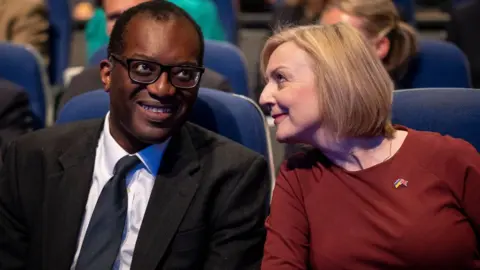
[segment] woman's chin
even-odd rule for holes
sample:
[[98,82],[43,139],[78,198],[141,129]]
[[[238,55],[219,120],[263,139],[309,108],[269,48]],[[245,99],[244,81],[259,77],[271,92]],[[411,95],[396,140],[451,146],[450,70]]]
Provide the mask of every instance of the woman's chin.
[[276,140],[280,143],[291,143],[293,140],[292,136],[287,134],[282,133],[277,131],[276,136]]

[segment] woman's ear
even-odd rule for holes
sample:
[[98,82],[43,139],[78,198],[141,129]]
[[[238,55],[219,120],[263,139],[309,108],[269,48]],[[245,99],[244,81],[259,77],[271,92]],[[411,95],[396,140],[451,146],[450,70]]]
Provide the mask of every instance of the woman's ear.
[[383,37],[376,41],[375,46],[376,52],[378,57],[382,60],[388,55],[390,48],[390,41],[387,37]]

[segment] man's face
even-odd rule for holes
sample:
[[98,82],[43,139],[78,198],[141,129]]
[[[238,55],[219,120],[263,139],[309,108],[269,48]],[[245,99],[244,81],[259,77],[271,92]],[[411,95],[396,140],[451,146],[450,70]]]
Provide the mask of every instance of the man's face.
[[148,2],[150,0],[103,0],[103,9],[104,9],[107,20],[107,33],[110,37],[111,32],[116,21],[121,14],[128,9],[144,2]]
[[[106,91],[110,93],[110,123],[112,134],[119,144],[126,150],[135,152],[150,144],[161,143],[173,134],[187,119],[190,111],[197,97],[200,77],[198,77],[198,82],[194,88],[181,88],[177,86],[189,81],[193,73],[176,68],[162,68],[157,64],[172,66],[185,65],[197,67],[198,63],[197,59],[200,53],[199,38],[195,28],[184,18],[161,21],[153,19],[148,15],[138,14],[128,23],[124,36],[124,50],[122,54],[110,58],[111,62],[103,61],[101,65],[101,73]],[[135,83],[135,78],[156,78],[151,76],[155,70],[161,75],[154,82],[147,84]]]

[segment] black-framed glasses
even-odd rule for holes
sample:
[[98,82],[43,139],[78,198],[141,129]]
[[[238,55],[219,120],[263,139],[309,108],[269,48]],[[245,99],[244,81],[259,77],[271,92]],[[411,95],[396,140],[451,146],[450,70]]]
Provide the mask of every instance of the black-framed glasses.
[[159,63],[151,61],[139,59],[127,58],[114,54],[110,54],[111,57],[123,65],[127,68],[130,79],[135,82],[141,84],[151,84],[158,80],[163,72],[167,72],[169,81],[174,87],[179,88],[187,89],[196,87],[198,84],[204,71],[203,67],[188,65],[163,65]]

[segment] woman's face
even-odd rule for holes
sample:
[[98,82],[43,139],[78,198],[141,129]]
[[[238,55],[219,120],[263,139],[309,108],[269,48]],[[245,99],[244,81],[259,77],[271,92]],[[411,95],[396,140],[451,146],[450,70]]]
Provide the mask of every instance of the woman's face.
[[266,80],[266,85],[262,92],[259,103],[263,106],[269,107],[277,129],[276,134],[277,140],[281,142],[294,143],[301,142],[308,143],[313,135],[320,126],[321,122],[321,111],[317,86],[316,76],[312,68],[312,60],[308,54],[297,46],[292,42],[288,42],[279,46],[271,55],[265,72]]
[[390,47],[390,43],[387,37],[383,37],[377,38],[373,38],[368,35],[363,27],[363,23],[362,18],[350,15],[337,8],[329,8],[322,14],[321,18],[320,23],[329,25],[341,22],[344,22],[349,24],[361,32],[365,36],[370,39],[371,43],[375,48],[378,57],[383,60],[388,54]]

